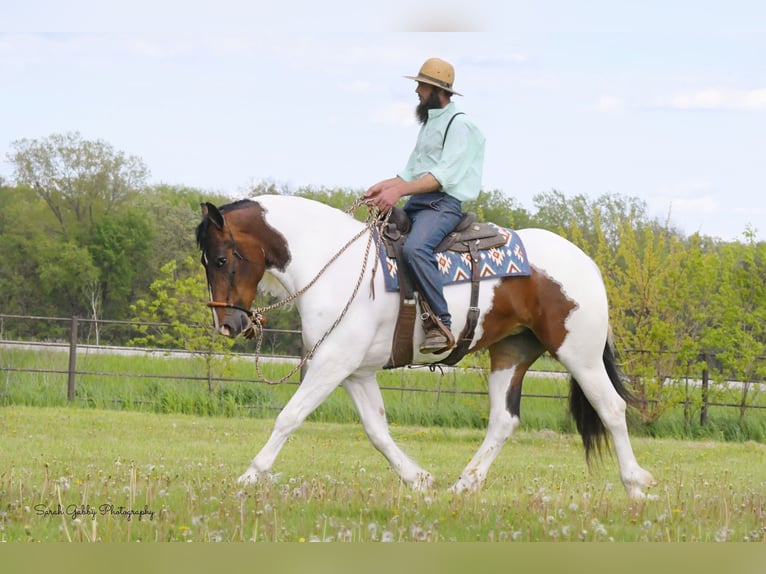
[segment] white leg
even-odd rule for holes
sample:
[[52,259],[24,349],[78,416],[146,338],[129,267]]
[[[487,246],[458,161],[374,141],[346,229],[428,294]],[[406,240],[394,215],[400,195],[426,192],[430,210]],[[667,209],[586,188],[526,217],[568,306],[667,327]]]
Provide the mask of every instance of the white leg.
[[238,482],[244,484],[252,483],[269,476],[274,462],[289,436],[302,424],[306,417],[314,411],[331,393],[348,373],[340,371],[336,368],[324,369],[314,361],[297,390],[276,418],[274,427],[271,436],[253,460],[244,474],[238,478]]
[[491,372],[489,379],[490,412],[487,433],[484,441],[472,459],[462,472],[456,483],[451,487],[451,491],[457,493],[476,490],[480,488],[486,478],[489,469],[505,443],[519,425],[519,417],[513,415],[508,411],[506,401],[507,393],[516,372],[516,366]]
[[373,372],[363,375],[355,375],[346,380],[343,385],[351,397],[355,405],[366,433],[375,448],[385,456],[404,482],[417,490],[425,490],[431,488],[433,484],[433,476],[418,465],[399,448],[390,435],[382,396]]
[[572,371],[586,397],[598,414],[604,425],[610,434],[617,457],[622,481],[629,498],[636,499],[643,499],[647,497],[643,489],[652,487],[657,483],[652,475],[638,464],[630,442],[626,420],[626,402],[618,395],[602,365],[591,369],[580,369]]

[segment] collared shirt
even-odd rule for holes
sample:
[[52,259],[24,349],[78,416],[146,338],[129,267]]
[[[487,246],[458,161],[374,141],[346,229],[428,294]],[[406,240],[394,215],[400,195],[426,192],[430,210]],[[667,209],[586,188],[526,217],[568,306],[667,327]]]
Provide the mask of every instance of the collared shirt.
[[421,127],[416,144],[403,171],[397,175],[406,181],[415,180],[430,172],[441,185],[443,191],[461,201],[474,200],[479,194],[483,169],[485,138],[479,130],[465,114],[457,115],[451,125],[445,142],[444,137],[445,131],[450,121],[457,112],[455,104],[451,102],[443,108],[429,110],[429,120]]

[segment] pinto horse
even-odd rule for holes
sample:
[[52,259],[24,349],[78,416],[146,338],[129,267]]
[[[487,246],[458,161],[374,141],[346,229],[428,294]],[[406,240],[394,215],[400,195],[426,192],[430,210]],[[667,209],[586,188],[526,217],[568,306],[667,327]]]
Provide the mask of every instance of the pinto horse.
[[[370,292],[353,298],[365,257],[365,241],[348,242],[351,237],[364,235],[364,224],[348,214],[318,202],[291,196],[258,196],[257,201],[241,200],[218,208],[210,203],[202,204],[203,219],[195,232],[208,282],[215,327],[222,335],[234,337],[252,328],[255,315],[251,309],[257,290],[280,296],[299,295],[295,301],[302,321],[302,335],[305,348],[315,347],[300,386],[276,418],[272,434],[238,482],[247,484],[269,476],[276,457],[290,435],[340,384],[350,394],[370,442],[385,456],[404,482],[416,489],[431,489],[435,478],[401,450],[391,437],[376,374],[389,359],[399,302],[399,294],[385,291],[382,274],[371,265],[364,268],[362,280],[373,283]],[[531,268],[530,276],[487,279],[482,282],[479,299],[480,315],[470,352],[487,349],[492,363],[488,384],[490,411],[486,438],[450,489],[457,493],[479,489],[502,446],[519,425],[522,380],[530,365],[547,350],[571,373],[570,407],[588,457],[611,438],[618,460],[621,478],[629,498],[645,498],[644,489],[655,485],[654,477],[637,463],[629,438],[625,415],[630,396],[620,380],[608,336],[609,329],[607,296],[601,275],[594,261],[568,240],[542,229],[519,230]],[[446,285],[445,290],[456,333],[462,331],[469,303],[470,284]],[[420,355],[417,350],[424,334],[416,327],[413,363],[424,365],[442,360],[446,355]]]

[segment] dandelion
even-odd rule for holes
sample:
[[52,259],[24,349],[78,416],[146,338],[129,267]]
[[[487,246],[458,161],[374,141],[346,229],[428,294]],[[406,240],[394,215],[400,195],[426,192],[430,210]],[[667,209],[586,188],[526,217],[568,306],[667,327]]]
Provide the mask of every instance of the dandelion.
[[724,542],[728,541],[733,533],[734,532],[725,526],[718,530],[715,536],[714,540],[717,542]]
[[411,537],[413,541],[423,542],[427,540],[428,536],[426,531],[422,527],[418,526],[413,526],[410,530]]
[[381,542],[394,542],[395,540],[394,534],[390,531],[387,530],[382,532],[381,538]]

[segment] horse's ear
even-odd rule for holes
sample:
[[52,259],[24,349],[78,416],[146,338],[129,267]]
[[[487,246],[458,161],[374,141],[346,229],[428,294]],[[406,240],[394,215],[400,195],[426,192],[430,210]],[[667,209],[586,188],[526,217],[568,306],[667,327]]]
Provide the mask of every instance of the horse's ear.
[[219,229],[223,229],[224,225],[223,217],[217,207],[211,203],[208,202],[200,203],[203,215],[203,216],[207,216]]

